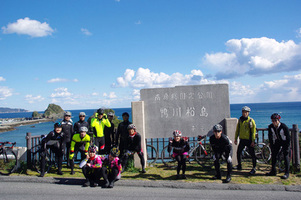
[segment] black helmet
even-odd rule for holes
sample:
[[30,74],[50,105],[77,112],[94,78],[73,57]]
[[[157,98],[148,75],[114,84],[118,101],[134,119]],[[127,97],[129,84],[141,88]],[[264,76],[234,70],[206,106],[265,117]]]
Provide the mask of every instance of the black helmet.
[[122,115],[122,116],[126,116],[129,117],[129,114],[126,112],[125,111]]
[[104,113],[104,109],[100,108],[97,110],[97,112],[99,115],[103,115]]
[[280,120],[281,118],[280,114],[276,113],[274,113],[271,115],[271,119],[276,119]]
[[110,154],[114,157],[118,157],[120,153],[119,149],[117,147],[113,147],[110,151]]
[[59,122],[54,124],[54,128],[62,128],[62,124]]
[[222,131],[223,127],[219,124],[217,124],[213,126],[213,131],[219,131],[217,132]]

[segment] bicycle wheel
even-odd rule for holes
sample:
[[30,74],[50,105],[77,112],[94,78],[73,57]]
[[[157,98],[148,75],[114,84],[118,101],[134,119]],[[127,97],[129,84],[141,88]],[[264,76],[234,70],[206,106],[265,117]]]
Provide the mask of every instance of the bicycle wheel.
[[[42,169],[41,171],[41,153],[40,146],[38,145],[34,147],[32,147],[32,164],[33,170],[38,171],[36,172],[41,173]],[[51,163],[50,156],[48,151],[46,151],[45,164],[45,173],[47,173],[50,169],[52,164]]]
[[265,163],[268,164],[269,160],[270,162],[271,156],[271,150],[269,146],[264,143],[259,143],[264,145],[262,147],[261,149],[262,159],[263,162],[261,163]]
[[[284,154],[282,149],[281,149],[277,157],[277,162],[279,163],[277,163],[279,171],[279,173],[284,172],[285,170],[285,159]],[[289,153],[289,161],[288,165],[290,165],[291,159],[292,151],[290,148]]]
[[147,158],[148,164],[152,164],[156,162],[158,158],[158,153],[156,149],[153,145],[148,145],[147,143],[146,147],[147,153]]
[[162,151],[161,154],[161,158],[164,165],[169,168],[175,168],[177,165],[177,163],[175,159],[172,155],[173,154],[171,150],[171,152],[168,152],[168,146],[165,146]]
[[211,146],[209,145],[204,146],[200,144],[196,149],[194,153],[195,157],[196,160],[198,164],[205,168],[212,168],[214,164],[212,150],[211,151]]
[[0,174],[4,175],[8,175],[14,172],[17,168],[17,157],[15,153],[12,149],[3,149],[2,155],[1,153],[0,155]]
[[189,164],[190,162],[190,164],[194,161],[196,161],[195,156],[196,156],[195,153],[195,149],[198,147],[196,147],[198,144],[198,142],[194,141],[190,141],[192,142],[189,142],[190,149],[188,153],[188,155],[189,155],[187,160]]

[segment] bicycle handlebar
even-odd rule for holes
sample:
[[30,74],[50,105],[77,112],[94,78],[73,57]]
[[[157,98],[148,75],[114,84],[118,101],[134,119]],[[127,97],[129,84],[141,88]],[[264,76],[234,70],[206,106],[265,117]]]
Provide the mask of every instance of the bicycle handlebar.
[[13,146],[10,147],[6,147],[9,148],[13,148],[16,144],[16,142],[12,143],[12,142],[7,141],[5,142],[0,142],[1,147],[3,147],[7,144],[11,144]]

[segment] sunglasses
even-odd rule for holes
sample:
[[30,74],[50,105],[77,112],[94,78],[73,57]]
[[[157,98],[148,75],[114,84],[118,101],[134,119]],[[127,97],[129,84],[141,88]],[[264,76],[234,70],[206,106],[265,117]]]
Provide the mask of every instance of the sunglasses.
[[277,119],[273,119],[272,122],[277,122],[278,120]]
[[84,116],[78,116],[81,117],[86,117]]
[[72,117],[69,115],[65,115],[65,117]]

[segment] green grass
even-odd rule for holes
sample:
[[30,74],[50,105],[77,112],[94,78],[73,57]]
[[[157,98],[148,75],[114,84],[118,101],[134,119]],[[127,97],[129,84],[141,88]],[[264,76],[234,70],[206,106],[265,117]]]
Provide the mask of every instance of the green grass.
[[[233,169],[232,175],[232,179],[231,183],[244,184],[269,184],[292,185],[301,185],[301,173],[290,174],[289,180],[283,180],[280,178],[284,173],[278,173],[276,177],[271,177],[265,176],[265,173],[269,172],[270,168],[270,165],[262,164],[257,163],[257,171],[254,176],[250,176],[248,173],[251,169],[251,163],[247,162],[242,164],[243,170],[239,171]],[[122,175],[122,179],[139,180],[151,181],[162,180],[176,180],[176,169],[170,169],[166,167],[162,164],[156,164],[152,167],[146,167],[146,174],[140,173],[141,169],[130,166]],[[208,168],[203,168],[195,162],[191,164],[187,164],[187,168],[186,172],[187,180],[178,180],[176,181],[191,182],[211,182],[222,183],[222,180],[213,180],[212,178],[215,174],[214,167]],[[78,165],[75,165],[75,174],[73,175],[70,174],[70,169],[63,165],[62,173],[63,171],[64,175],[60,176],[56,174],[56,169],[52,169],[49,173],[45,174],[45,177],[84,178],[81,169],[78,168]],[[222,175],[222,179],[225,179],[227,169],[226,168],[226,163],[221,166]],[[39,175],[36,171],[27,170],[25,175],[32,176],[37,176]],[[12,175],[16,175],[20,173],[15,173]]]

